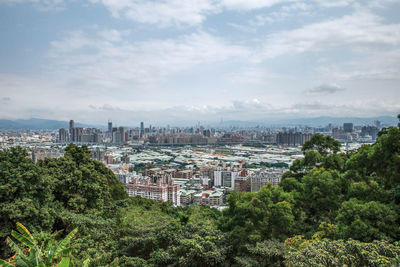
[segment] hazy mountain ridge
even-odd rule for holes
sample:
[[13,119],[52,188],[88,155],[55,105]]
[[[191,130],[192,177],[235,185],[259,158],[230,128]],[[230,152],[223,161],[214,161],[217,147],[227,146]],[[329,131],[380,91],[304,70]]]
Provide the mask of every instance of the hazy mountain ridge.
[[[357,117],[332,117],[324,116],[324,117],[290,119],[276,120],[278,119],[266,119],[262,121],[250,121],[230,120],[218,122],[210,122],[202,121],[201,124],[210,127],[237,127],[276,126],[308,126],[317,127],[321,126],[323,127],[331,123],[333,126],[342,125],[347,122],[351,122],[355,125],[373,125],[375,120],[379,120],[383,126],[388,125],[397,125],[397,120],[396,116],[383,116],[363,118]],[[4,119],[0,119],[0,130],[34,130],[43,129],[56,130],[60,128],[69,128],[69,121],[63,121],[46,119],[32,118],[30,119],[18,119],[14,120]],[[91,127],[104,129],[106,126],[106,120],[104,125],[94,125],[75,122],[75,127]],[[183,127],[186,126],[191,126],[195,124],[194,122],[185,124],[181,122],[176,124]],[[140,126],[131,126],[129,128],[134,128]]]
[[[22,119],[12,120],[4,119],[0,119],[0,130],[37,130],[41,129],[56,130],[60,128],[69,128],[69,121],[63,121],[44,119],[34,118],[29,119]],[[97,126],[89,125],[75,122],[75,127],[99,127]]]
[[322,116],[320,117],[309,118],[287,119],[283,119],[279,120],[273,119],[267,119],[263,121],[246,121],[230,120],[214,123],[209,124],[210,126],[217,127],[228,127],[232,126],[237,127],[245,127],[268,126],[302,126],[323,127],[331,124],[334,126],[343,125],[343,123],[351,123],[362,126],[367,125],[373,125],[375,120],[379,120],[383,126],[388,125],[395,126],[398,122],[396,116],[388,116],[368,117],[364,118],[356,117],[336,117]]

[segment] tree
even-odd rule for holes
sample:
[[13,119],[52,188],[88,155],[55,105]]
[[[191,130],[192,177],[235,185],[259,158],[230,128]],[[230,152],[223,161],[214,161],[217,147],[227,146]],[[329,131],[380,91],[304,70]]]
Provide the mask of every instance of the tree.
[[228,234],[229,241],[235,252],[239,252],[245,249],[246,243],[255,244],[271,238],[280,240],[284,240],[288,236],[290,236],[295,228],[295,220],[293,207],[294,205],[294,200],[291,194],[283,191],[282,188],[269,186],[263,187],[258,193],[238,193],[234,191],[228,197],[227,201],[228,207],[223,210],[223,215],[220,220],[220,226],[222,230]]
[[370,242],[374,240],[386,240],[391,241],[400,239],[400,230],[398,224],[399,212],[398,207],[391,205],[381,203],[376,201],[364,202],[354,198],[353,198],[348,201],[343,202],[336,219],[337,221],[337,231],[336,235],[340,238],[345,239],[351,238],[366,242]]
[[382,179],[384,186],[388,189],[392,188],[400,184],[400,128],[393,127],[389,127],[389,128],[380,132],[380,136],[376,142],[373,146],[373,153],[371,157],[373,167],[378,177]]
[[285,252],[284,248],[284,244],[276,240],[267,240],[262,242],[258,242],[255,246],[251,245],[246,245],[246,252],[244,256],[239,256],[235,258],[236,263],[234,266],[248,267],[259,266],[284,266]]
[[54,178],[47,174],[29,158],[27,152],[23,149],[19,147],[4,151],[0,151],[0,215],[2,219],[0,221],[0,255],[6,257],[10,252],[4,242],[6,238],[14,227],[16,222],[21,222],[36,231],[51,231],[56,215],[56,210],[58,206],[54,201],[53,191],[55,186]]
[[120,199],[127,198],[127,194],[120,182],[116,178],[112,171],[110,170],[102,163],[91,159],[89,149],[85,146],[79,147],[75,145],[71,144],[66,148],[65,157],[54,159],[46,159],[38,163],[47,174],[52,176],[55,180],[55,185],[53,193],[56,201],[60,202],[64,208],[75,211],[76,213],[89,212],[96,212],[101,208],[105,206],[112,201]]
[[309,219],[310,219],[312,224],[318,226],[321,221],[333,221],[336,216],[336,213],[343,199],[343,193],[342,193],[345,181],[343,181],[341,174],[336,171],[326,170],[322,169],[314,169],[305,174],[302,180],[304,190],[301,196],[301,208],[306,211]]
[[301,238],[300,242],[292,242],[288,239],[285,243],[287,250],[285,264],[290,267],[299,266],[373,266],[399,266],[400,262],[400,247],[389,243],[386,241],[375,241],[371,243],[363,243],[353,240],[343,241],[345,240],[326,240],[328,239],[308,241]]
[[319,152],[322,156],[326,156],[330,153],[336,153],[340,151],[341,143],[329,136],[324,136],[321,134],[314,134],[309,141],[305,142],[305,143],[302,148],[302,150],[304,153],[311,150],[315,150]]

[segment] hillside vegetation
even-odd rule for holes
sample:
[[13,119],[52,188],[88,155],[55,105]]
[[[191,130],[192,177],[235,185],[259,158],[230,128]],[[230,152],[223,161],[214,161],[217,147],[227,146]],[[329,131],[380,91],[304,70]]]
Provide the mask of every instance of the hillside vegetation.
[[[378,139],[374,145],[365,145],[356,151],[340,152],[340,144],[331,138],[316,134],[303,147],[304,158],[295,162],[284,176],[279,187],[266,186],[256,193],[242,193],[234,192],[227,196],[227,208],[221,212],[215,209],[196,206],[181,208],[140,198],[129,198],[114,174],[101,163],[91,159],[88,147],[69,145],[63,158],[47,159],[34,164],[21,147],[0,152],[0,258],[18,257],[8,238],[18,222],[27,227],[39,245],[48,243],[50,239],[63,240],[71,231],[75,234],[65,255],[71,259],[70,266],[83,266],[83,262],[92,266],[345,266],[400,266],[400,130],[400,126],[381,130]],[[62,258],[55,258],[47,266],[54,266]]]

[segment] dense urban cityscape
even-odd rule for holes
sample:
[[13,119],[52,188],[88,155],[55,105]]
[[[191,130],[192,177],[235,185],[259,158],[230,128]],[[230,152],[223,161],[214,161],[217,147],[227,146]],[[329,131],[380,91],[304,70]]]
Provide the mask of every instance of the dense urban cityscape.
[[317,133],[332,137],[341,142],[343,151],[357,149],[363,144],[371,144],[376,140],[378,132],[383,126],[378,120],[366,126],[355,126],[351,123],[345,123],[340,126],[330,124],[324,127],[309,127],[305,126],[270,128],[257,126],[252,128],[232,127],[228,129],[208,128],[198,125],[194,127],[166,127],[146,126],[143,121],[137,128],[123,127],[114,127],[112,121],[108,121],[106,129],[75,127],[74,119],[69,121],[69,128],[62,128],[57,131],[44,130],[32,131],[0,131],[0,148],[5,149],[17,146],[26,148],[33,161],[37,162],[46,158],[58,158],[63,156],[65,147],[70,143],[89,146],[93,159],[102,162],[113,171],[120,182],[125,186],[129,196],[138,196],[164,202],[170,201],[174,206],[199,205],[218,207],[225,207],[225,197],[233,190],[240,192],[256,192],[269,183],[275,186],[279,185],[282,176],[295,160],[302,158],[301,146]]

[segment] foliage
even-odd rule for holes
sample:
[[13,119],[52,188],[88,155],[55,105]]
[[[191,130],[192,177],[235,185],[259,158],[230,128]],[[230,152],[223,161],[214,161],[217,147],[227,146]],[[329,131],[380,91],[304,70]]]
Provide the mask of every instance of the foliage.
[[398,207],[397,209],[392,205],[384,204],[376,201],[364,202],[353,198],[343,203],[341,208],[339,211],[337,218],[337,233],[338,237],[346,239],[351,238],[367,242],[370,242],[374,240],[387,240],[391,241],[396,240],[399,236],[400,231],[398,223]]
[[5,243],[6,238],[14,227],[17,222],[21,222],[29,228],[35,231],[45,230],[50,232],[55,221],[57,207],[57,203],[54,203],[54,196],[51,192],[54,190],[55,184],[54,178],[44,173],[44,171],[30,160],[26,151],[21,148],[11,148],[10,150],[4,151],[0,151],[0,215],[2,219],[0,221],[0,257],[6,257],[10,252]]
[[400,247],[389,243],[385,241],[374,241],[371,243],[364,243],[353,240],[346,241],[342,240],[335,241],[324,239],[325,240],[303,241],[300,246],[296,243],[294,248],[289,241],[285,243],[289,251],[286,256],[285,262],[287,266],[367,266],[397,266],[400,262]]
[[292,233],[295,224],[293,212],[293,204],[294,200],[290,194],[286,193],[280,188],[270,186],[264,187],[257,193],[241,193],[233,192],[228,197],[228,208],[224,210],[220,222],[221,228],[228,233],[229,241],[233,248],[234,253],[245,249],[246,243],[254,244],[271,238],[275,239],[282,240]]
[[243,256],[239,256],[235,258],[236,262],[235,266],[249,267],[252,266],[284,266],[283,261],[284,263],[285,255],[284,244],[278,241],[274,240],[268,240],[261,242],[257,242],[255,246],[251,245],[246,245],[246,254]]
[[95,212],[100,208],[110,201],[128,197],[126,193],[113,173],[101,163],[90,158],[90,153],[87,146],[79,147],[71,144],[66,149],[64,157],[55,159],[46,159],[38,164],[49,174],[55,178],[55,185],[54,192],[55,200],[60,202],[67,210],[73,210],[77,213],[84,212]]
[[34,237],[28,230],[27,228],[20,223],[16,224],[17,231],[12,231],[11,236],[21,244],[17,244],[12,238],[8,238],[7,241],[9,245],[16,254],[12,258],[10,261],[6,261],[2,260],[0,263],[6,266],[14,266],[12,265],[31,267],[38,267],[57,266],[68,267],[71,259],[69,258],[71,251],[70,243],[72,239],[77,232],[76,228],[68,234],[65,238],[59,241],[55,240],[54,235],[41,244]]

